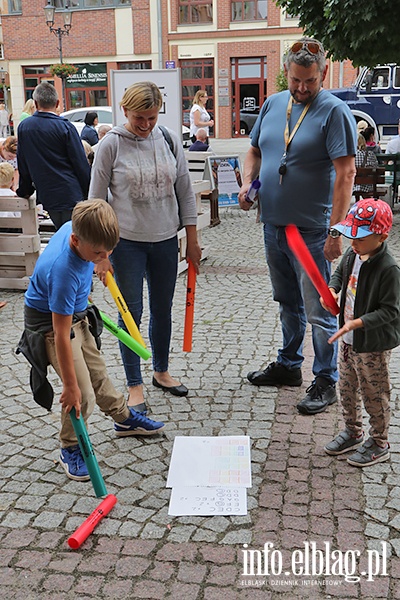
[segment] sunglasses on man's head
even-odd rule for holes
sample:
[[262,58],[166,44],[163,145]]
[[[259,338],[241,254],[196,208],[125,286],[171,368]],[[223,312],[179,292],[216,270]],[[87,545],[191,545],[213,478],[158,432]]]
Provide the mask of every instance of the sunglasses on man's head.
[[295,54],[299,52],[304,49],[311,54],[315,55],[324,53],[322,47],[319,43],[315,42],[305,41],[300,41],[293,43],[291,47],[290,46],[290,51]]

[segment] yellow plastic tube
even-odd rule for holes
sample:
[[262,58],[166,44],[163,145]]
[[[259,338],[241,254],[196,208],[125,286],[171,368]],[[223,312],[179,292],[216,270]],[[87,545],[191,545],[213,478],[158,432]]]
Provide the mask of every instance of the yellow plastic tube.
[[147,347],[132,316],[116,283],[110,271],[108,271],[106,275],[106,284],[115,302],[130,335],[139,343],[145,348]]

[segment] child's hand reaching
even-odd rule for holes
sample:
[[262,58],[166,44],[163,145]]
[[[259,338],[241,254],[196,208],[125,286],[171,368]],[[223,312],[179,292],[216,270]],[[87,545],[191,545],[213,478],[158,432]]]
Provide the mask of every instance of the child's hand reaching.
[[363,327],[363,322],[361,318],[357,318],[357,319],[347,321],[334,335],[329,338],[328,343],[331,344],[346,333],[347,333],[356,329],[359,328]]
[[[336,315],[331,308],[327,306],[322,297],[320,297],[320,302],[322,306],[325,310],[329,312],[334,316],[336,316]],[[339,294],[337,294],[333,288],[329,288],[329,289],[332,294],[333,298],[334,298],[336,303],[338,303],[338,300]]]

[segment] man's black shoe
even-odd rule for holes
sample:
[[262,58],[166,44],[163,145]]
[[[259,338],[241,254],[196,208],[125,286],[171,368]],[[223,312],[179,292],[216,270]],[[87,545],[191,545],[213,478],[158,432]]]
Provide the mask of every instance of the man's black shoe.
[[273,362],[268,365],[266,369],[247,373],[248,380],[254,385],[259,386],[278,386],[282,385],[291,386],[301,386],[302,382],[301,368],[289,369],[277,362]]
[[313,383],[306,389],[306,395],[297,406],[298,411],[302,414],[312,415],[315,414],[320,413],[326,410],[328,406],[336,402],[337,400],[335,385],[330,383],[328,380],[322,377],[317,377]]

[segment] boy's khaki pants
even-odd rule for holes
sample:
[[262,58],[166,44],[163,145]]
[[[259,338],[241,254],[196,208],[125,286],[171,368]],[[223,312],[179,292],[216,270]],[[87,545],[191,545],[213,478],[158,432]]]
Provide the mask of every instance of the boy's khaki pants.
[[[123,422],[131,416],[123,395],[115,389],[108,376],[104,360],[96,346],[94,338],[90,332],[87,321],[80,321],[71,327],[75,335],[71,340],[71,344],[76,375],[82,398],[81,412],[87,427],[87,420],[94,410],[96,402],[103,413],[112,417],[115,422]],[[63,448],[78,444],[69,414],[62,410],[61,419],[60,441]],[[52,331],[46,334],[46,349],[50,363],[61,378],[61,373],[55,350],[54,332]]]
[[369,434],[379,446],[385,447],[388,440],[388,432],[390,420],[390,383],[389,366],[391,351],[360,353],[353,352],[353,346],[341,341],[339,355],[339,387],[344,420],[347,428],[358,436],[362,431],[362,402],[368,414],[370,426]]

